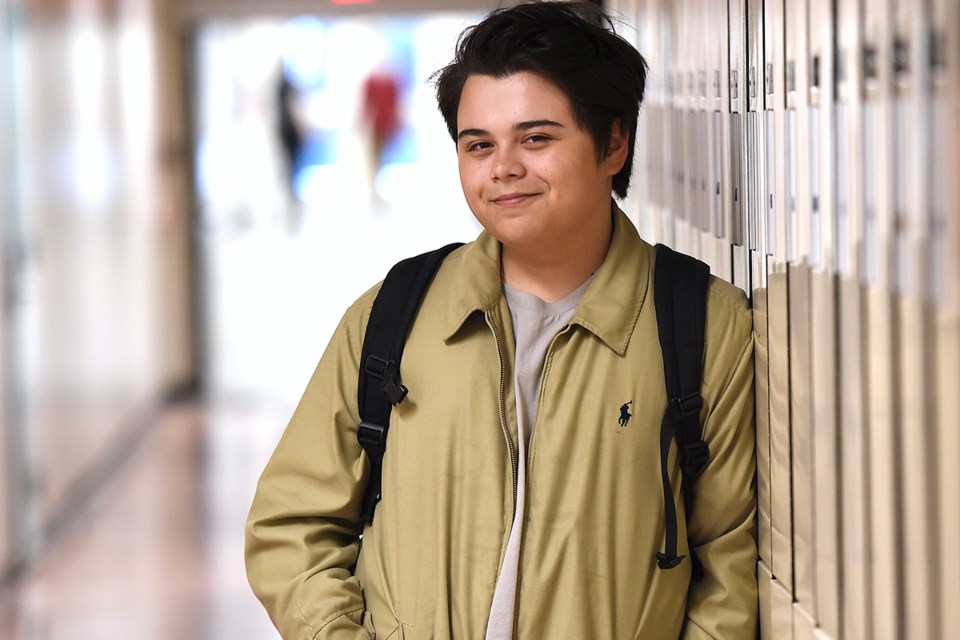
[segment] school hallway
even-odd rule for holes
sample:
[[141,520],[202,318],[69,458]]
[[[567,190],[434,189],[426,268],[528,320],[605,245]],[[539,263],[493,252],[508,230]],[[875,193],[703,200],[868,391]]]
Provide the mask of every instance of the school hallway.
[[[456,149],[438,110],[430,75],[449,62],[458,35],[500,0],[115,0],[95,2],[0,0],[0,640],[276,640],[279,636],[245,580],[243,526],[259,477],[344,310],[401,259],[477,235],[480,229],[463,200]],[[960,626],[960,126],[960,1],[748,0],[724,2],[593,0],[614,14],[616,29],[650,64],[628,197],[618,203],[643,237],[697,257],[748,297],[753,312],[756,418],[757,571],[761,640],[953,640]],[[369,103],[383,101],[397,121],[389,143],[376,148]],[[366,80],[386,75],[397,91],[371,101]]]

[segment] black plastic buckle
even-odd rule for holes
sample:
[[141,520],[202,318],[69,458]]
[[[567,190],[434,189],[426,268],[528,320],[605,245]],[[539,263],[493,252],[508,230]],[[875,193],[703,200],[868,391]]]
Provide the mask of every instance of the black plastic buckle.
[[706,465],[709,459],[709,448],[706,442],[700,441],[688,443],[681,446],[679,451],[681,468],[691,477],[696,477],[699,473]]
[[395,406],[401,403],[408,393],[408,389],[398,380],[398,366],[395,361],[384,359],[374,355],[369,355],[365,364],[365,372],[382,380],[379,387],[382,392],[386,394],[391,404]]
[[361,421],[357,429],[357,438],[359,443],[370,456],[373,453],[381,456],[385,450],[385,444],[387,429],[383,426],[368,422]]
[[685,396],[671,400],[670,405],[671,411],[675,420],[679,420],[688,416],[698,414],[703,406],[703,401],[701,396],[698,392],[694,392]]
[[658,562],[658,567],[664,570],[671,569],[679,565],[685,557],[685,555],[675,556],[668,556],[662,552],[657,552],[656,555]]

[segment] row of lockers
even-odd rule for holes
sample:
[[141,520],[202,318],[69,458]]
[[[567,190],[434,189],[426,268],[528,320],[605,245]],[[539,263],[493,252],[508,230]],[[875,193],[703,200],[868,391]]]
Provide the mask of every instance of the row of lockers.
[[960,630],[960,4],[954,0],[686,0],[619,0],[606,2],[652,67],[641,117],[633,192],[627,204],[646,239],[665,242],[708,261],[714,272],[746,290],[753,302],[756,334],[759,557],[762,638],[946,639]]

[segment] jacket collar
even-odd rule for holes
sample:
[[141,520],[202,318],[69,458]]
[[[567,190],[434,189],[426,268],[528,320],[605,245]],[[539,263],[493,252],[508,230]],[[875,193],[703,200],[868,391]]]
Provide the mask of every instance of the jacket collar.
[[[594,334],[620,356],[625,353],[649,288],[653,254],[652,247],[641,239],[632,223],[617,206],[613,203],[613,232],[607,255],[584,294],[570,324],[580,325]],[[458,289],[452,293],[446,328],[446,341],[453,337],[471,314],[478,311],[487,312],[498,305],[502,296],[500,261],[500,244],[489,232],[483,231],[474,243],[467,246],[456,268],[455,282]]]

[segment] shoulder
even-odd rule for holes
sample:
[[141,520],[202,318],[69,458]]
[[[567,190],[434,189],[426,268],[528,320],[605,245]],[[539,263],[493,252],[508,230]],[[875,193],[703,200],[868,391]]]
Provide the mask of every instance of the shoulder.
[[726,324],[733,323],[748,330],[752,329],[752,311],[746,295],[742,290],[730,283],[716,276],[711,275],[708,286],[707,295],[707,319],[708,331],[712,323],[719,323]]
[[723,387],[728,383],[735,370],[752,360],[753,344],[753,314],[747,297],[743,291],[725,280],[712,276],[708,286],[706,324],[704,343],[705,348],[704,381],[712,383],[723,381]]

